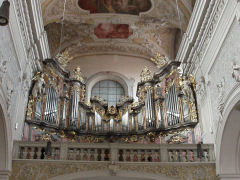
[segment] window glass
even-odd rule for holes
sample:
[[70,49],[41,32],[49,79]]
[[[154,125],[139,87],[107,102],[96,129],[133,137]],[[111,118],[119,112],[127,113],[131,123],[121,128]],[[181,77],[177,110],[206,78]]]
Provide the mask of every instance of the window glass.
[[108,102],[108,106],[114,105],[115,106],[117,102],[121,99],[121,97],[125,95],[123,87],[118,82],[110,80],[104,80],[95,84],[93,88],[92,89],[91,96],[99,96],[106,100]]

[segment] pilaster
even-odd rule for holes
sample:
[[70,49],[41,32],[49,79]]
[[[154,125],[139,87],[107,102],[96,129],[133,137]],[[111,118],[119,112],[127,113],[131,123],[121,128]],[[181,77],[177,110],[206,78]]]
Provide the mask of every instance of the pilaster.
[[220,174],[222,175],[218,175],[219,180],[239,180],[240,178],[240,174]]
[[10,175],[11,175],[10,171],[6,170],[1,170],[0,168],[0,180],[8,180]]

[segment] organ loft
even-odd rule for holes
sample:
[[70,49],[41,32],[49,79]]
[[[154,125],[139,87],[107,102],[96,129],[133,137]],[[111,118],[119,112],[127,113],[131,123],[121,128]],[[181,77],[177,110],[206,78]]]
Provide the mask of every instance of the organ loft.
[[240,0],[91,0],[0,0],[0,180],[177,180],[240,180],[240,120],[240,43]]

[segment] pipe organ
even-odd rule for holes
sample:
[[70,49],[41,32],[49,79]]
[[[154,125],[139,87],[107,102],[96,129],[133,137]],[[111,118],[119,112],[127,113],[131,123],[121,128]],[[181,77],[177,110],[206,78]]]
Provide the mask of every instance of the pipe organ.
[[60,66],[56,60],[52,59],[48,59],[44,61],[44,71],[41,73],[37,73],[33,80],[33,87],[30,93],[29,98],[26,116],[26,124],[44,129],[45,128],[65,134],[72,134],[80,136],[84,135],[124,137],[131,135],[138,135],[150,133],[158,133],[163,134],[170,131],[171,132],[183,127],[195,127],[198,122],[198,116],[197,112],[194,79],[191,77],[184,77],[180,75],[177,68],[180,64],[177,62],[170,63],[158,72],[153,75],[145,66],[141,74],[141,80],[138,84],[137,92],[138,102],[134,101],[131,97],[126,96],[121,98],[117,105],[109,107],[106,101],[100,97],[93,97],[87,102],[85,98],[85,90],[86,88],[81,71],[79,67],[70,73],[66,71]]

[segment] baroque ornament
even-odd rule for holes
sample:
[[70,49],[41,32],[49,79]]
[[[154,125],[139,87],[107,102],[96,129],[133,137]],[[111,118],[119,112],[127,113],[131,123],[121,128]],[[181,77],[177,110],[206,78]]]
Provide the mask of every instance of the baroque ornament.
[[1,83],[5,73],[6,73],[7,67],[7,61],[4,61],[0,63],[0,83]]
[[191,84],[190,80],[186,77],[183,77],[183,79],[181,83],[182,90],[183,94],[186,98],[187,99],[191,101],[192,102],[194,98],[193,97],[192,91],[191,88]]
[[141,73],[140,78],[141,76],[141,82],[144,82],[151,81],[153,78],[151,71],[145,66]]
[[224,108],[224,103],[225,105],[224,100],[224,92],[225,84],[225,80],[223,77],[222,80],[217,84],[218,94],[219,92],[218,99],[218,103],[217,107],[219,114],[219,121],[221,122],[223,117],[223,113],[222,115]]
[[162,68],[164,66],[170,61],[168,57],[164,56],[159,53],[157,53],[154,58],[151,58],[150,60],[157,65],[158,68]]
[[205,78],[202,76],[201,76],[198,82],[196,87],[196,91],[197,95],[201,98],[203,98],[206,92],[206,85]]
[[240,82],[240,67],[237,63],[236,65],[236,62],[233,62],[232,67],[232,77],[238,82]]
[[72,57],[70,57],[69,52],[70,51],[66,50],[61,53],[58,53],[56,56],[57,61],[64,67],[66,67],[69,62],[70,61],[74,58]]
[[33,80],[37,80],[36,81],[33,87],[32,94],[33,98],[36,98],[41,97],[39,96],[45,93],[45,85],[44,74],[37,73],[37,75],[35,76]]
[[81,68],[80,67],[76,67],[78,68],[74,69],[72,75],[69,77],[72,79],[77,80],[83,83],[84,83],[83,76],[81,72]]

